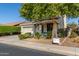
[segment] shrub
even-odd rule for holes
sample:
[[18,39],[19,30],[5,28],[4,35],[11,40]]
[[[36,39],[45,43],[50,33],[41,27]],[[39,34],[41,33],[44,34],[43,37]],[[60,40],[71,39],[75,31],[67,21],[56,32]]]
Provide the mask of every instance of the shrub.
[[21,34],[17,36],[21,39],[20,40],[26,39],[27,38],[23,35]]
[[66,35],[66,31],[65,33],[64,29],[59,29],[58,32],[58,36],[61,37],[65,37]]
[[48,30],[46,38],[49,39],[52,37],[52,33],[53,32],[49,31]]
[[78,27],[75,31],[78,35],[79,37],[79,30]]
[[36,32],[35,34],[35,38],[40,39],[41,35],[39,32]]
[[71,38],[76,38],[78,36],[76,32],[72,31],[70,37]]
[[23,35],[27,38],[31,38],[31,33],[26,33]]
[[27,33],[23,34],[20,34],[19,36],[20,40],[27,39],[27,38],[31,38],[31,33]]

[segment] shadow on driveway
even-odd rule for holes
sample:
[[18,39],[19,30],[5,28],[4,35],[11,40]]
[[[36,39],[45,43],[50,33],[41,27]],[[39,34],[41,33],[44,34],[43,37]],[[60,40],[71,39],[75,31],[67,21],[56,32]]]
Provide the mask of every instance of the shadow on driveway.
[[53,53],[42,51],[29,48],[27,48],[16,46],[5,44],[0,43],[0,56],[64,56],[64,55]]

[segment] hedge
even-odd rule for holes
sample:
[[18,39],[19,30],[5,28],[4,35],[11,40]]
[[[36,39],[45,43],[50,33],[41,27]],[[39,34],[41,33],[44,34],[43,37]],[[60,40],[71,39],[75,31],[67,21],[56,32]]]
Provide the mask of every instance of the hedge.
[[7,36],[7,34],[16,33],[20,33],[21,30],[20,27],[12,26],[0,26],[0,35],[2,35],[6,34]]

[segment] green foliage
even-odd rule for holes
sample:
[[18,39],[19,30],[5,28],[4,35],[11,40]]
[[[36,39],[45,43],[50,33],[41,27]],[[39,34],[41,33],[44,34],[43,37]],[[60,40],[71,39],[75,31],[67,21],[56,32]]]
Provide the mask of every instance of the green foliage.
[[20,29],[21,31],[20,27],[12,26],[0,26],[0,35],[5,35],[15,33],[20,33]]
[[61,15],[61,16],[65,14],[68,16],[75,16],[73,17],[79,16],[79,4],[75,3],[25,3],[24,5],[23,3],[20,9],[20,13],[21,17],[27,18],[32,20],[33,21],[43,20],[48,19],[52,17]]
[[58,8],[61,13],[61,15],[66,14],[67,16],[71,16],[75,17],[79,16],[79,11],[78,13],[79,9],[79,3],[62,3],[64,4],[60,4],[58,7],[60,8]]
[[31,38],[31,33],[24,33],[26,34],[21,34],[18,36],[20,39],[21,40],[29,38]]
[[36,32],[35,34],[35,38],[40,39],[41,35],[39,32]]
[[45,38],[50,39],[51,39],[52,35],[52,32],[50,31],[47,32],[47,37]]
[[31,33],[26,33],[23,35],[27,38],[31,38]]
[[68,24],[66,25],[73,28],[77,27],[77,24],[73,22],[74,23]]
[[70,37],[71,38],[76,38],[78,36],[76,32],[72,31]]
[[61,37],[65,37],[67,33],[63,30],[65,29],[59,29],[58,32],[58,36]]
[[73,38],[71,37],[75,37],[79,35],[78,26],[77,24],[73,22],[74,23],[68,24],[69,28],[70,26],[72,30],[71,36],[69,37]]
[[20,35],[17,36],[21,39],[20,40],[26,39],[25,35],[20,34]]
[[78,35],[79,37],[79,34],[78,27],[75,31]]
[[[23,3],[19,11],[20,12],[20,16],[24,18],[29,20],[30,18],[32,22],[33,21],[39,21],[49,19],[52,17],[60,16],[65,17],[62,15],[65,15],[69,17],[71,16],[74,17],[78,17],[79,15],[79,3],[25,3],[24,5]],[[60,32],[62,33],[59,35],[63,36],[64,34],[64,32]],[[39,34],[39,36],[40,36],[40,35]]]

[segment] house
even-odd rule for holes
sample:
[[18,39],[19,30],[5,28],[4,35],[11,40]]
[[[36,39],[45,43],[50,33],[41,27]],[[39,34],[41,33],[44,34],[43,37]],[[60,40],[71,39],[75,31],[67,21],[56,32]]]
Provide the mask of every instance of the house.
[[50,19],[41,21],[33,22],[26,22],[26,21],[19,24],[20,27],[21,25],[21,34],[28,33],[29,32],[33,34],[36,34],[34,33],[38,32],[42,35],[46,35],[47,33],[47,32],[51,31],[52,32],[53,30],[53,34],[51,34],[55,37],[57,37],[57,33],[58,29],[65,29],[67,27],[66,20],[66,16],[63,17],[65,18],[59,17],[53,17]]
[[64,18],[60,17],[53,17],[50,19],[36,22],[33,22],[34,27],[33,25],[34,29],[33,27],[34,33],[37,32],[38,32],[42,35],[46,35],[48,31],[49,33],[49,31],[53,32],[52,36],[53,34],[53,37],[57,37],[57,33],[58,29],[65,29],[67,27],[66,20],[66,16],[64,14]]

